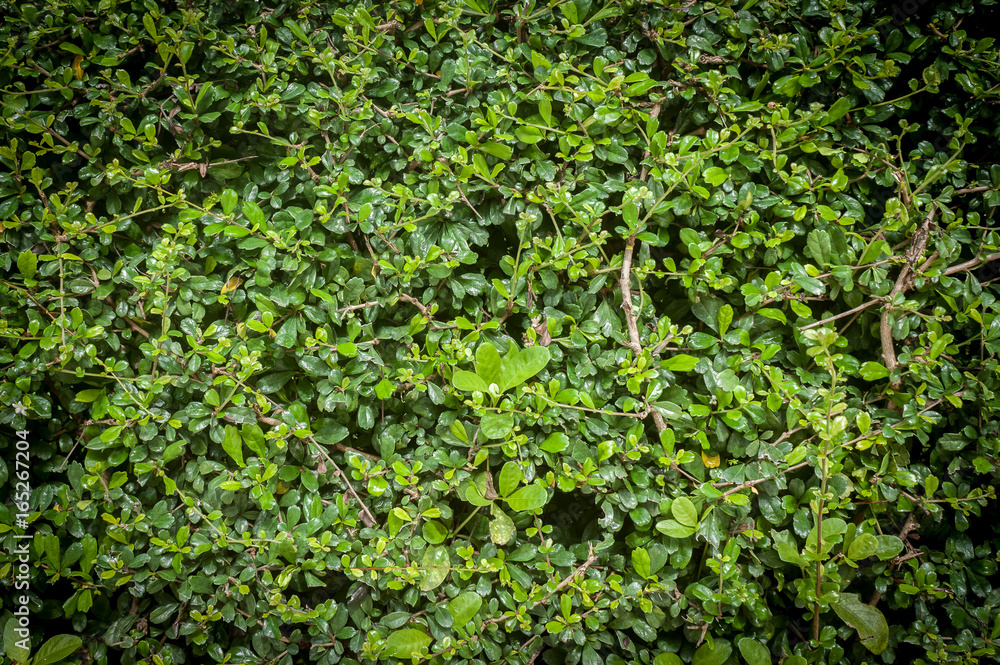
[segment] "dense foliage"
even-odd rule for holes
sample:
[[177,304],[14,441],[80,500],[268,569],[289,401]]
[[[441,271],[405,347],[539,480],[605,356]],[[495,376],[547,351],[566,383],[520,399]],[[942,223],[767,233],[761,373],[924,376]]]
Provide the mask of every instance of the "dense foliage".
[[[997,658],[1000,612],[995,484],[1000,473],[998,258],[1000,51],[986,33],[999,16],[991,0],[643,2],[634,0],[307,2],[0,1],[0,336],[0,576],[13,585],[19,542],[30,542],[31,645],[16,640],[18,591],[0,596],[7,662],[162,663],[654,663],[985,663]],[[30,443],[26,476],[16,452]]]

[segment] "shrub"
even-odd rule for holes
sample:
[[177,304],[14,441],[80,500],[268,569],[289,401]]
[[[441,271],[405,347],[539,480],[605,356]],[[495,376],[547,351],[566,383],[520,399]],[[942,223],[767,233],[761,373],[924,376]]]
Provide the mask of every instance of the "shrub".
[[2,601],[6,659],[43,665],[68,658],[87,663],[337,663],[414,662],[642,664],[982,662],[995,658],[1000,627],[995,483],[998,475],[998,291],[1000,168],[995,153],[1000,54],[985,29],[996,16],[995,2],[785,2],[685,3],[573,0],[226,3],[55,0],[3,4],[0,122],[1,334],[0,530],[8,546],[0,570],[15,593]]

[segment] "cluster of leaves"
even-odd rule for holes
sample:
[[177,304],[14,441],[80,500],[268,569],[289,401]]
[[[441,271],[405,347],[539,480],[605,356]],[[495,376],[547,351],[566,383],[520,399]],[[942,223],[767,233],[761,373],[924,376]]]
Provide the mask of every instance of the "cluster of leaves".
[[[1000,474],[1000,340],[997,127],[1000,51],[983,31],[996,18],[994,2],[551,0],[157,3],[150,0],[51,0],[45,3],[0,2],[0,315],[0,536],[9,546],[17,532],[14,430],[30,436],[33,648],[7,645],[6,660],[143,663],[529,663],[640,664],[984,662],[997,657],[1000,617],[995,484]],[[12,595],[2,595],[0,623],[13,632]],[[14,575],[5,547],[0,578]]]

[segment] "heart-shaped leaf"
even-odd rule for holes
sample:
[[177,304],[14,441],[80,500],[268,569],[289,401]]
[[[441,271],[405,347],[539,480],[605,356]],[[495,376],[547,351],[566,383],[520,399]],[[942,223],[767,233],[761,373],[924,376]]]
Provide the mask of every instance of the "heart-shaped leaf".
[[549,363],[550,353],[547,347],[539,346],[531,346],[518,353],[513,344],[507,356],[502,361],[501,377],[502,381],[500,387],[502,392],[526,382],[540,372]]

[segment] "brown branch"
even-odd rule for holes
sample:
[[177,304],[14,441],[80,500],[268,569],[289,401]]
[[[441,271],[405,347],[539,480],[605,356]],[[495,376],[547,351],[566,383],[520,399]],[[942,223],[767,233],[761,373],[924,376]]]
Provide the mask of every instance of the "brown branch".
[[982,264],[985,263],[1000,259],[1000,252],[996,252],[986,256],[983,259],[975,258],[958,265],[947,268],[944,272],[945,275],[950,275],[973,269]]
[[635,241],[635,237],[629,236],[626,242],[619,283],[623,301],[622,308],[625,313],[626,323],[630,341],[623,344],[633,351],[635,357],[638,358],[642,352],[642,348],[632,303],[631,284],[630,274]]
[[568,585],[577,575],[581,575],[594,563],[599,559],[593,552],[593,544],[588,542],[589,552],[588,557],[584,563],[580,565],[577,569],[559,583],[554,590],[550,592],[540,600],[534,602],[532,606],[533,607],[543,603],[554,594],[560,591]]
[[861,305],[846,311],[807,325],[797,328],[802,331],[823,325],[865,310],[882,302],[881,298],[871,300]]
[[963,194],[976,193],[996,189],[991,186],[975,186],[977,187],[964,188],[955,190],[954,194]]
[[[892,309],[891,302],[895,295],[906,292],[912,285],[912,275],[915,262],[922,256],[928,240],[930,228],[937,211],[937,206],[933,205],[923,223],[911,238],[911,245],[905,256],[905,262],[892,289],[886,298],[886,305],[880,317],[880,333],[884,363],[890,374],[898,367],[892,336],[892,326],[889,319]],[[902,376],[890,382],[890,388],[894,391],[899,391],[902,386]],[[888,408],[899,412],[903,409],[894,403]]]
[[[657,119],[661,109],[661,103],[655,103],[652,108],[649,115],[651,120]],[[649,166],[645,165],[641,168],[640,180],[644,182],[648,176],[649,170]],[[641,161],[648,159],[651,153],[649,149],[645,150]]]
[[432,315],[429,308],[425,306],[415,298],[402,292],[398,297],[399,299],[410,303],[419,309],[422,315],[429,320],[433,319]]
[[339,309],[335,310],[335,313],[342,313],[381,305],[381,303],[374,301],[369,301],[371,302],[362,303],[344,307]]
[[310,435],[306,437],[309,442],[315,444],[319,451],[334,468],[337,475],[341,477],[347,485],[348,491],[353,498],[357,501],[361,511],[361,516],[362,520],[368,527],[372,527],[376,525],[376,520],[355,490],[349,478],[320,444]]

